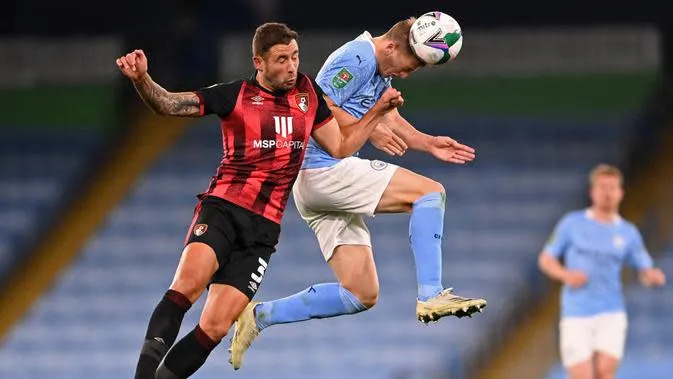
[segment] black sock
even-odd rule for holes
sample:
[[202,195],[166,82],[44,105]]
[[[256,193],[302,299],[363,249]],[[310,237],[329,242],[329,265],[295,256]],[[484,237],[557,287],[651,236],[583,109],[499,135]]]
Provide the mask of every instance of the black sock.
[[197,325],[195,329],[188,334],[170,349],[164,360],[158,368],[156,372],[155,379],[180,379],[187,378],[199,369],[205,362],[209,354],[219,343],[219,341],[214,341]]
[[176,291],[168,290],[155,309],[150,319],[147,331],[138,362],[135,375],[135,379],[153,379],[157,367],[175,341],[185,314],[192,304],[185,296]]

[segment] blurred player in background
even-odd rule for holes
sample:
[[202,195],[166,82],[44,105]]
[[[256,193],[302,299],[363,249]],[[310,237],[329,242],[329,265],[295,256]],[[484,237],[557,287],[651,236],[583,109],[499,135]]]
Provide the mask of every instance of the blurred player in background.
[[[322,92],[312,79],[298,71],[299,59],[296,33],[283,24],[267,23],[257,28],[253,40],[253,61],[256,72],[252,78],[208,87],[194,92],[170,93],[149,78],[147,58],[140,49],[117,59],[117,66],[133,83],[139,95],[150,108],[164,115],[197,117],[212,114],[218,115],[221,121],[224,157],[206,193],[200,195],[178,267],[171,286],[155,309],[151,317],[135,374],[135,379],[167,379],[186,378],[201,367],[210,353],[226,334],[231,325],[257,291],[278,241],[281,220],[290,192],[303,160],[305,146],[310,135],[335,157],[346,157],[357,151],[366,141],[382,115],[403,102],[399,92],[390,88],[361,120],[340,129],[323,98]],[[208,286],[209,292],[198,326],[173,346],[185,313]]]
[[[330,156],[319,140],[310,140],[304,163],[293,191],[294,198],[300,214],[315,233],[324,257],[336,275],[339,283],[320,283],[289,297],[269,302],[251,303],[237,321],[231,349],[231,362],[235,369],[240,367],[243,354],[262,329],[272,325],[351,314],[367,310],[376,304],[379,292],[379,284],[371,246],[370,234],[363,217],[378,213],[411,213],[409,235],[416,266],[418,290],[416,316],[422,322],[435,321],[447,315],[468,316],[486,306],[486,300],[460,297],[442,286],[442,258],[441,239],[444,224],[445,190],[440,183],[400,167],[380,161],[372,161],[353,156],[341,160]],[[411,18],[397,23],[383,35],[374,38],[367,32],[342,46],[330,55],[318,74],[317,80],[336,119],[342,124],[350,124],[361,118],[390,86],[392,78],[405,78],[424,64],[413,53],[409,44],[409,31],[415,19]],[[373,144],[388,153],[402,155],[407,148],[428,153],[445,162],[461,164],[474,160],[475,150],[448,137],[427,135],[417,130],[394,109],[378,125]]]
[[[653,267],[653,262],[644,245],[641,235],[633,224],[621,218],[618,213],[624,192],[622,174],[617,168],[602,164],[592,170],[589,177],[591,205],[588,209],[570,212],[561,219],[549,241],[539,256],[539,267],[548,276],[564,284],[561,302],[560,347],[562,362],[572,379],[592,378],[605,379],[614,378],[623,353],[627,329],[627,319],[621,288],[620,274],[624,261],[638,270],[640,281],[646,286],[664,286],[666,277],[661,270]],[[559,261],[563,257],[564,265]]]

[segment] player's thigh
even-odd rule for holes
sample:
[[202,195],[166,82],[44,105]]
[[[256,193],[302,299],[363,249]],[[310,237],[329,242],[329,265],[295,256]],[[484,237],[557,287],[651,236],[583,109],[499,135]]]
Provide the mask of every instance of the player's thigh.
[[370,307],[374,305],[378,299],[379,287],[378,277],[371,247],[366,245],[340,245],[336,247],[332,256],[328,263],[342,286],[347,289],[357,297],[366,306]]
[[269,264],[272,255],[276,250],[280,232],[280,225],[265,218],[245,210],[238,217],[239,222],[238,227],[239,234],[243,235],[241,242],[230,254],[226,263],[213,275],[211,283],[228,285],[237,289],[246,295],[251,301],[261,285]]
[[200,296],[214,273],[226,263],[232,250],[232,241],[236,240],[236,230],[234,217],[229,208],[233,205],[221,199],[209,196],[202,199],[196,207],[194,218],[186,237],[185,245],[178,268],[171,285],[171,289],[180,292],[193,302]]
[[570,372],[573,367],[578,366],[574,371],[583,372],[581,368],[583,362],[589,362],[590,369],[594,350],[593,344],[592,319],[589,317],[566,317],[561,320],[560,325],[560,346],[561,359],[564,366]]
[[250,300],[249,297],[238,289],[229,285],[213,283],[209,288],[209,291],[204,308],[199,321],[199,325],[208,336],[215,341],[218,341],[225,336],[233,323],[238,317]]
[[609,354],[598,351],[595,355],[595,369],[596,379],[611,379],[615,378],[616,374],[620,361],[621,360]]
[[622,312],[610,313],[597,316],[595,330],[596,370],[597,376],[609,378],[614,377],[616,370],[623,355],[628,325],[626,313]]
[[566,367],[566,370],[570,379],[593,379],[593,364],[591,359],[576,363],[569,367]]
[[215,252],[210,246],[200,242],[194,242],[188,244],[183,251],[170,288],[184,295],[193,303],[197,300],[205,289],[211,277],[217,270],[218,264]]
[[376,208],[376,213],[393,213],[410,212],[414,202],[420,197],[426,194],[434,192],[445,193],[444,187],[438,182],[409,170],[399,167],[395,172],[384,192]]

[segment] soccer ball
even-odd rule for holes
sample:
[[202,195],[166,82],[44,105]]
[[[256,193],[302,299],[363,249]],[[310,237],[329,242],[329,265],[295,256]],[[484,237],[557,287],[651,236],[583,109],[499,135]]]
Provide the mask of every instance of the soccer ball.
[[426,13],[418,18],[412,25],[409,36],[409,41],[411,49],[418,59],[429,65],[439,65],[455,58],[461,50],[463,40],[460,26],[454,18],[444,13],[437,11]]

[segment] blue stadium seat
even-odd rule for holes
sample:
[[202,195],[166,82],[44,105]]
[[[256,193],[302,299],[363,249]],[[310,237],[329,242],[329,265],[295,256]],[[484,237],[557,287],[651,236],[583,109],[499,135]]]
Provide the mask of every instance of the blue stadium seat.
[[20,260],[31,242],[35,240],[43,229],[47,227],[58,208],[78,183],[86,168],[86,164],[102,141],[102,136],[97,132],[57,130],[22,131],[18,128],[11,129],[6,127],[0,132],[0,282],[7,276],[13,266]]

